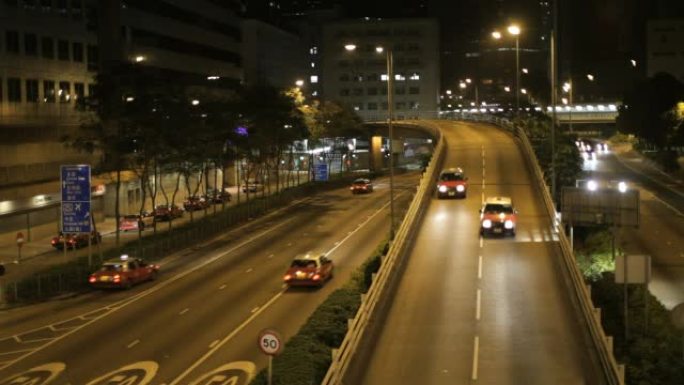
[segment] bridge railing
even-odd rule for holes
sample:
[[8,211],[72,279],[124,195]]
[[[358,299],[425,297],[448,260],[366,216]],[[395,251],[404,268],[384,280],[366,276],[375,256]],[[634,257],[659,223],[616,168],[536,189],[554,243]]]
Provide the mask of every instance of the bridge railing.
[[601,324],[601,314],[600,309],[595,308],[591,299],[589,286],[585,282],[577,264],[568,239],[559,223],[556,209],[548,187],[545,182],[544,176],[532,146],[524,130],[520,127],[515,126],[508,120],[490,116],[477,115],[469,117],[468,120],[488,122],[512,132],[520,141],[527,162],[534,175],[536,186],[542,197],[554,231],[558,236],[561,253],[561,265],[565,280],[574,296],[584,321],[588,329],[595,352],[605,379],[605,383],[612,385],[624,385],[624,365],[617,364],[613,352],[613,342],[612,337],[606,335]]
[[332,363],[321,385],[342,384],[343,379],[347,376],[351,361],[357,359],[357,349],[365,344],[373,334],[372,329],[372,322],[387,309],[387,301],[382,301],[383,298],[389,298],[389,293],[395,289],[406,258],[408,248],[422,218],[426,204],[429,200],[446,151],[446,146],[439,128],[429,121],[422,122],[418,124],[410,122],[402,121],[400,126],[410,126],[428,131],[437,142],[432,158],[422,177],[416,193],[399,227],[379,270],[373,277],[372,283],[367,293],[362,296],[361,304],[354,318],[349,321],[349,328],[339,348],[333,351]]

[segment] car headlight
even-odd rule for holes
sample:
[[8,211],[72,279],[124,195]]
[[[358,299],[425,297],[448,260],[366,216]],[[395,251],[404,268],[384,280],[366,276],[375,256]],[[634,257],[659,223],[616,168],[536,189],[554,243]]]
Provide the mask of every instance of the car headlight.
[[509,220],[506,220],[504,223],[504,227],[507,229],[513,229],[514,225],[513,221]]
[[462,185],[458,185],[457,184],[456,189],[459,192],[463,192],[465,189],[466,188]]
[[440,185],[438,188],[439,192],[443,193],[447,192],[447,186],[443,185]]
[[485,228],[491,228],[492,224],[491,220],[487,219],[485,219],[482,223],[482,227]]

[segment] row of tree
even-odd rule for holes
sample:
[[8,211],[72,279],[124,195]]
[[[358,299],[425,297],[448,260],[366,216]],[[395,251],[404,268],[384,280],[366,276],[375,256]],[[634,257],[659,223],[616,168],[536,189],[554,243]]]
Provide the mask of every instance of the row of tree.
[[[229,162],[244,163],[242,181],[254,179],[260,174],[273,174],[276,178],[275,185],[278,190],[281,167],[291,169],[293,142],[306,139],[312,144],[325,137],[361,137],[366,135],[361,128],[361,120],[349,107],[332,102],[306,101],[299,89],[282,90],[266,85],[257,85],[223,89],[183,84],[163,73],[139,66],[121,63],[97,75],[97,93],[77,104],[86,118],[77,134],[62,138],[66,144],[82,151],[99,155],[100,161],[95,171],[115,174],[116,187],[115,214],[118,228],[120,214],[119,199],[122,171],[133,171],[139,180],[142,192],[141,213],[145,209],[148,197],[154,208],[162,195],[164,204],[173,204],[182,184],[186,187],[188,196],[197,195],[202,182],[208,187],[208,169],[224,170]],[[154,182],[169,174],[176,175],[176,188],[171,192],[165,191],[163,184]],[[224,177],[213,184],[216,189],[225,187]]]

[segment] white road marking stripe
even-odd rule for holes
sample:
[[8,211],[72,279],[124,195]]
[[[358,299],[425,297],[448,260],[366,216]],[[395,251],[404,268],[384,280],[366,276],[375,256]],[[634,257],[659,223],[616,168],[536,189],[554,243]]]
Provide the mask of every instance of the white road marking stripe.
[[253,270],[254,269],[250,268],[246,270],[246,273],[249,273],[253,271]]
[[16,342],[20,343],[22,342],[21,338],[17,335],[13,336],[13,338]]
[[274,254],[271,254],[266,258],[270,259],[274,257]]
[[482,277],[482,272],[483,258],[480,254],[478,261],[478,279],[481,279]]
[[51,338],[43,338],[27,340],[22,340],[21,343],[26,344],[28,344],[38,342],[55,340],[55,339],[59,337],[55,337]]
[[259,306],[256,307],[251,310],[251,313],[254,313],[259,310]]
[[4,352],[0,352],[0,356],[5,355],[9,355],[13,354],[26,352],[34,350],[35,349],[23,349],[21,350],[12,351]]
[[225,283],[223,286],[222,284],[219,288],[219,290],[222,290],[226,288],[226,287]]
[[483,248],[484,239],[481,235],[480,238],[480,248]]
[[480,320],[481,312],[481,289],[479,289],[477,290],[476,299],[476,320]]
[[189,308],[186,308],[180,312],[179,315],[182,315],[188,312],[189,310]]
[[475,335],[474,340],[474,352],[473,357],[472,376],[472,380],[477,380],[478,378],[478,371],[479,341],[479,337]]
[[127,348],[129,348],[129,349],[138,344],[141,341],[138,339],[132,342],[128,345],[127,344]]
[[210,349],[212,349],[221,341],[217,339],[218,340],[213,341],[209,346]]

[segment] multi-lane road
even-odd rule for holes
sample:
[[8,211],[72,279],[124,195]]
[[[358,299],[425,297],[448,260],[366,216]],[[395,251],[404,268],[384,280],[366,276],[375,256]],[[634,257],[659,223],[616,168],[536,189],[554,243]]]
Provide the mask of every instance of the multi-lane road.
[[[491,385],[538,384],[591,384],[597,378],[588,355],[587,340],[558,269],[558,245],[549,220],[518,146],[510,135],[491,126],[457,122],[443,122],[442,127],[449,147],[444,167],[463,167],[469,177],[468,197],[463,200],[432,200],[427,209],[423,223],[409,256],[406,267],[376,341],[366,363],[357,368],[348,383],[370,385],[401,384],[465,384],[478,383]],[[479,235],[479,209],[484,198],[491,196],[510,196],[520,212],[516,237],[482,239]]]
[[[241,383],[266,363],[266,357],[260,353],[256,343],[258,332],[267,327],[277,329],[285,339],[293,335],[328,294],[342,285],[388,234],[388,180],[377,180],[375,193],[354,196],[346,189],[322,193],[229,232],[192,250],[181,251],[161,261],[163,274],[158,281],[121,292],[96,292],[73,299],[5,312],[0,319],[0,383],[19,374],[25,378],[45,378],[47,372],[58,372],[57,385],[109,384],[112,377],[121,383],[126,379],[150,377],[150,384],[188,384],[222,366],[231,365],[232,374],[243,372],[235,383]],[[335,278],[320,290],[285,290],[281,278],[294,255],[313,250],[328,253],[335,264]],[[406,208],[417,183],[418,174],[397,176],[395,197],[399,208]],[[29,370],[40,368],[43,374]]]

